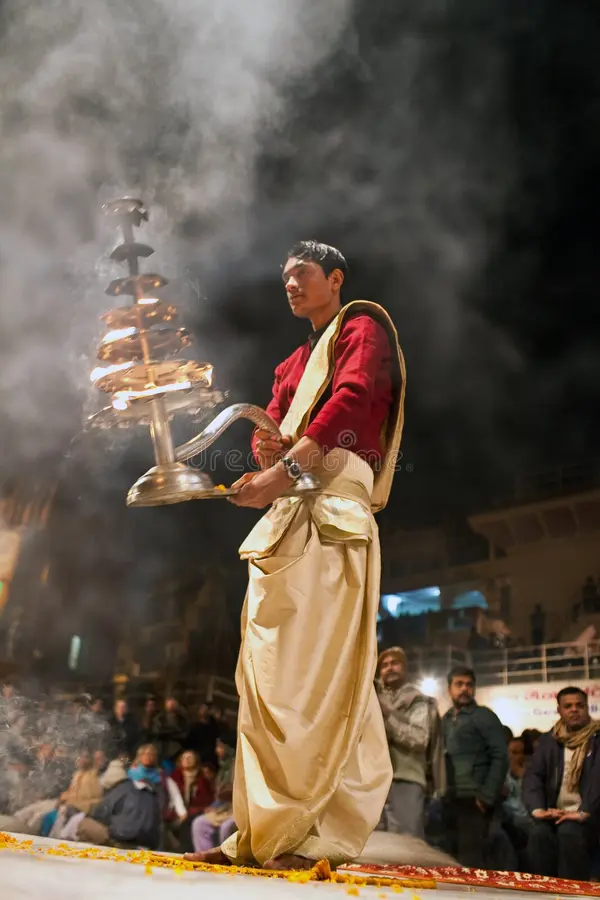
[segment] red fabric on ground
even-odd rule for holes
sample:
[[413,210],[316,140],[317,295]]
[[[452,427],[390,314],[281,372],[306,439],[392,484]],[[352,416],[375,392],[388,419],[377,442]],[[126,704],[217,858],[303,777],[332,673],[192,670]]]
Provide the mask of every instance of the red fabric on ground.
[[344,873],[378,878],[405,879],[409,878],[432,879],[439,883],[452,884],[487,889],[494,888],[549,893],[555,896],[560,895],[589,896],[600,897],[600,884],[588,882],[580,882],[516,872],[501,872],[453,867],[425,868],[427,867],[356,864],[341,866],[337,871]]

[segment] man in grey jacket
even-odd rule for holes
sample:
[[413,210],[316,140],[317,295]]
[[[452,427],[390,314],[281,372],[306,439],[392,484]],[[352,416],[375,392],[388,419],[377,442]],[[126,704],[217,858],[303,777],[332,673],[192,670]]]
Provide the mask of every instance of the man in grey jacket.
[[427,697],[408,681],[406,655],[399,646],[381,652],[378,662],[377,692],[384,719],[393,769],[393,780],[384,812],[386,830],[424,838],[424,812],[426,796],[431,787],[433,771],[431,751],[439,732],[439,717],[433,700]]

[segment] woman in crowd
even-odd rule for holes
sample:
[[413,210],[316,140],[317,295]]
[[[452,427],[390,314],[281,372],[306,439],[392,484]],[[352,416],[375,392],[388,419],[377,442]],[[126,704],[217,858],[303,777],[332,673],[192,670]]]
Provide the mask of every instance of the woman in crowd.
[[76,769],[68,789],[61,794],[59,798],[60,803],[56,812],[56,816],[49,815],[42,825],[41,834],[48,834],[52,837],[75,840],[77,835],[77,827],[82,818],[95,806],[101,802],[103,791],[98,772],[94,767],[91,753],[86,749],[81,752],[76,762]]
[[232,802],[233,790],[233,781],[235,758],[235,739],[224,736],[217,741],[216,752],[219,762],[219,767],[215,783],[215,799],[203,815],[197,817],[192,823],[192,840],[195,852],[199,852],[212,849],[220,844],[235,831]]
[[[172,778],[179,790],[187,811],[187,818],[177,826],[170,829],[176,840],[179,852],[192,851],[191,832],[191,822],[206,810],[214,800],[214,784],[216,769],[212,764],[201,765],[198,754],[194,751],[189,750],[183,752],[180,756]],[[177,815],[172,809],[169,818],[173,819]]]
[[182,822],[187,818],[187,810],[179,789],[171,777],[165,774],[159,765],[159,758],[157,749],[154,744],[143,744],[138,750],[133,763],[128,772],[128,777],[134,781],[140,781],[154,786],[159,793],[163,820]]

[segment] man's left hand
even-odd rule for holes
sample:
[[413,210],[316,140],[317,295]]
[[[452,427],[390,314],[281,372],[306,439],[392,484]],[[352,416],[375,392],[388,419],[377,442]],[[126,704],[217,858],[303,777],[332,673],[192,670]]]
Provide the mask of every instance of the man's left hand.
[[250,479],[245,475],[232,485],[233,488],[240,487],[239,493],[229,498],[230,502],[238,506],[261,509],[271,504],[293,485],[284,468],[277,465],[264,471],[257,473]]

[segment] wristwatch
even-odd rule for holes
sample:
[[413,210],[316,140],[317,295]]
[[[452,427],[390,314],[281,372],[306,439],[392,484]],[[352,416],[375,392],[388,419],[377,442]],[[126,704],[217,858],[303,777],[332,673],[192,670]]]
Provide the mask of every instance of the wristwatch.
[[281,461],[288,476],[295,482],[302,476],[303,472],[296,460],[291,456],[284,456]]

